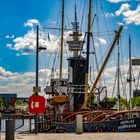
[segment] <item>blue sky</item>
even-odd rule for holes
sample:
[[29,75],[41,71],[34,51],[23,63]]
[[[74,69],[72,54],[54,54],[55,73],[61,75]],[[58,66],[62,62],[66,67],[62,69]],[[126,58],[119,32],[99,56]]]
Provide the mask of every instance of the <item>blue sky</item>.
[[[38,24],[40,25],[41,41],[41,45],[46,45],[48,51],[40,54],[40,69],[50,68],[47,63],[53,63],[54,53],[51,51],[55,52],[58,51],[59,38],[60,32],[56,31],[45,30],[44,27],[60,27],[61,15],[61,0],[0,0],[0,19],[1,17],[0,26],[0,61],[1,73],[0,77],[1,81],[0,84],[4,85],[13,83],[19,82],[17,79],[20,75],[24,78],[30,75],[34,76],[35,66],[35,57],[34,53],[35,49],[35,25]],[[106,19],[107,23],[108,29],[112,31],[118,29],[118,26],[122,24],[126,26],[125,27],[122,36],[124,50],[128,44],[128,35],[131,34],[132,38],[133,52],[133,56],[138,57],[140,56],[140,41],[139,37],[140,31],[140,0],[98,0],[99,11],[98,11],[101,18],[100,23],[100,31],[104,31],[107,30],[105,21]],[[65,0],[65,24],[68,28],[70,24],[73,20],[74,8],[75,2],[77,5],[77,11],[80,23],[85,2],[81,0]],[[99,38],[100,44],[105,46],[102,51],[103,55],[107,47],[109,42],[107,38]],[[87,17],[87,7],[85,10],[82,32],[86,32],[86,26],[87,18],[85,21],[85,17]],[[96,0],[93,0],[93,10],[95,13],[96,7]],[[47,36],[48,32],[50,32],[50,36],[52,35],[51,42],[49,42]],[[96,32],[96,21],[93,26],[92,30]],[[10,83],[6,78],[11,76],[12,81]],[[104,19],[101,9],[101,5],[102,5],[105,17]],[[29,80],[28,82],[25,81],[26,84],[33,83],[33,80]],[[128,56],[125,51],[124,58]],[[69,36],[66,32],[66,38]],[[85,6],[88,6],[86,1]],[[55,45],[53,41],[57,42]],[[29,36],[29,42],[27,41]],[[110,37],[113,39],[113,36]],[[66,65],[63,66],[66,68]],[[33,40],[33,44],[31,43]],[[66,54],[64,57],[66,58]],[[14,74],[14,78],[12,77]]]
[[[30,70],[34,71],[33,70],[32,68],[28,66],[28,63],[35,57],[31,56],[22,56],[18,57],[16,56],[17,52],[10,49],[6,47],[6,44],[13,44],[14,46],[13,39],[6,39],[5,36],[10,35],[8,36],[14,35],[15,38],[18,37],[22,36],[27,33],[29,29],[28,27],[24,27],[24,23],[28,21],[26,20],[33,19],[37,19],[43,25],[48,25],[49,23],[57,20],[56,17],[57,15],[61,16],[61,12],[59,15],[57,10],[61,10],[61,5],[60,0],[40,0],[42,1],[36,0],[4,0],[6,1],[1,1],[0,8],[0,16],[2,20],[1,19],[0,28],[0,42],[1,46],[0,51],[0,56],[1,58],[0,65],[8,70],[12,71],[13,72],[24,72]],[[138,36],[140,29],[139,25],[129,24],[127,29],[126,34],[131,33],[132,37],[133,37],[134,41],[133,41],[136,48],[139,49],[139,47],[138,47],[140,43]],[[102,3],[105,13],[113,13],[119,9],[122,4],[122,2],[115,3],[111,3],[105,0]],[[112,18],[113,17],[111,17],[107,19],[109,28],[112,29],[117,29],[117,22],[121,22],[123,17],[121,14],[120,16]],[[73,18],[73,9],[75,1],[75,0],[70,1],[70,2],[66,1],[69,17],[70,18],[69,22],[71,22]],[[137,7],[139,3],[134,0],[133,0],[128,3],[131,5],[131,10],[135,10]],[[77,6],[79,9],[79,4],[83,3],[78,0],[77,1]],[[69,7],[67,6],[70,5]]]
[[[1,48],[0,50],[1,62],[0,62],[2,67],[4,67],[9,70],[15,72],[20,72],[28,71],[28,62],[31,57],[26,56],[16,57],[16,52],[6,47],[6,43],[13,44],[13,39],[6,39],[5,37],[6,35],[18,37],[24,35],[27,31],[29,29],[24,27],[24,23],[29,19],[37,19],[42,23],[47,21],[50,14],[46,11],[51,11],[55,2],[53,4],[51,0],[50,1],[42,0],[41,2],[38,0],[20,0],[22,1],[16,0],[4,0],[6,1],[1,1],[0,8],[0,16],[2,20],[0,24],[0,36]],[[50,7],[50,4],[51,5],[53,6]]]

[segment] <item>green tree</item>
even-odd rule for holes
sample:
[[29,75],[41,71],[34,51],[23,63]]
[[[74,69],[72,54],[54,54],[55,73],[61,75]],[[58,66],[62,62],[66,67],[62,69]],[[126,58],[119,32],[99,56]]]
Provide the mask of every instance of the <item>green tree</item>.
[[127,99],[123,98],[120,99],[121,107],[123,109],[127,109],[128,108],[128,104]]
[[18,100],[15,102],[15,106],[22,106],[23,105],[23,101],[22,100]]
[[134,97],[130,100],[132,100],[132,105],[133,109],[135,107],[140,107],[140,96],[136,97]]

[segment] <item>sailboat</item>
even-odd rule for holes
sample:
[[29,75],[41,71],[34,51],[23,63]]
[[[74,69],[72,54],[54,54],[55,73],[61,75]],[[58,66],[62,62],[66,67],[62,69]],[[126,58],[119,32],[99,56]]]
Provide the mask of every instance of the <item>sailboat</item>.
[[[73,55],[67,59],[68,63],[68,78],[64,79],[62,76],[62,70],[63,48],[64,24],[64,0],[62,0],[62,21],[61,34],[60,69],[60,77],[56,79],[52,77],[50,86],[46,86],[44,90],[49,97],[47,105],[47,115],[46,119],[48,123],[48,132],[76,132],[76,115],[82,115],[83,121],[82,120],[83,126],[83,132],[119,132],[126,131],[124,132],[135,131],[140,131],[140,110],[127,110],[121,111],[120,109],[116,110],[110,109],[102,109],[98,110],[98,109],[94,110],[90,105],[91,99],[93,99],[96,91],[97,84],[99,81],[107,63],[114,48],[118,40],[123,29],[123,26],[120,26],[116,33],[111,46],[99,70],[96,78],[89,90],[89,82],[88,84],[89,78],[89,68],[90,40],[92,35],[91,28],[91,18],[92,4],[92,0],[89,0],[88,15],[88,25],[86,35],[87,41],[79,39],[83,35],[80,33],[78,19],[77,20],[76,4],[75,7],[74,18],[74,22],[72,22],[72,33],[70,34],[71,40],[68,40],[67,43],[69,47],[69,50]],[[84,57],[80,54],[86,41],[86,57]],[[118,102],[120,97],[118,93]],[[52,70],[52,76],[53,74],[53,68]],[[131,79],[131,74],[130,77]]]

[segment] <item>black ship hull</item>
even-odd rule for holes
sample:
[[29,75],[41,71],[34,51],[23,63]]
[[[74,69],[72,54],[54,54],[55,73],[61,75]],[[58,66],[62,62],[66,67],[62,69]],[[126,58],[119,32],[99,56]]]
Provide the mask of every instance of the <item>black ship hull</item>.
[[[132,118],[130,119],[122,119],[124,120],[118,119],[114,120],[104,121],[88,123],[89,122],[83,123],[83,132],[140,132],[140,118]],[[56,130],[59,132],[76,132],[76,123],[66,123],[58,122],[54,125],[56,125]]]

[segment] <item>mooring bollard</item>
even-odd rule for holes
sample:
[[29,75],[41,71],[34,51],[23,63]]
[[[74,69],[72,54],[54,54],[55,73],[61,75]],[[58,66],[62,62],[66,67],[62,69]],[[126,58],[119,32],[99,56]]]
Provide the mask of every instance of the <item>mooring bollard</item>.
[[15,126],[14,121],[15,123],[15,121],[11,119],[7,120],[6,121],[6,130],[5,131],[6,135],[5,133],[6,139],[7,140],[14,140],[14,132],[15,128],[14,130]]
[[31,134],[32,130],[32,118],[30,116],[29,121],[29,131]]
[[76,118],[76,133],[78,134],[82,134],[83,132],[83,115],[77,115]]

